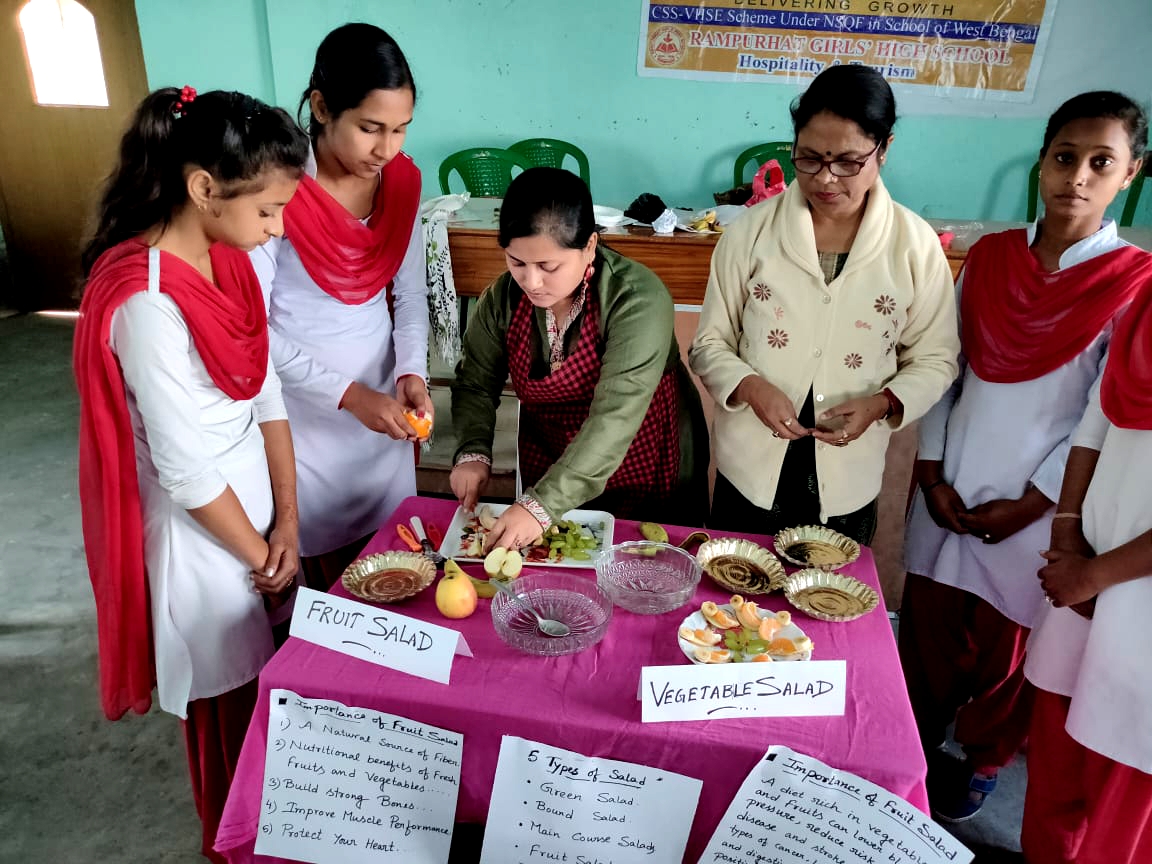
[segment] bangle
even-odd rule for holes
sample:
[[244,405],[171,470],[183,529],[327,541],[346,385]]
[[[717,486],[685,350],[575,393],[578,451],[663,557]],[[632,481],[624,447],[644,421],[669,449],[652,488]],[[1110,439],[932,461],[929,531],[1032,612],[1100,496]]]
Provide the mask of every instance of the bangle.
[[941,478],[925,486],[922,485],[921,489],[925,493],[941,485],[945,484],[946,481],[942,478]]
[[1081,520],[1083,516],[1079,513],[1069,512],[1060,512],[1053,515],[1053,520],[1060,519],[1070,519]]

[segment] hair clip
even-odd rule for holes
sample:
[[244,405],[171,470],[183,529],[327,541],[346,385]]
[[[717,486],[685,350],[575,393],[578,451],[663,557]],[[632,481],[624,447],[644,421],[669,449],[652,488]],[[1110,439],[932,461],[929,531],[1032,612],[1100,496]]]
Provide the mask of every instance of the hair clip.
[[197,95],[196,91],[192,86],[185,85],[180,91],[178,98],[173,104],[172,111],[174,117],[179,118],[184,116],[184,109],[194,101]]

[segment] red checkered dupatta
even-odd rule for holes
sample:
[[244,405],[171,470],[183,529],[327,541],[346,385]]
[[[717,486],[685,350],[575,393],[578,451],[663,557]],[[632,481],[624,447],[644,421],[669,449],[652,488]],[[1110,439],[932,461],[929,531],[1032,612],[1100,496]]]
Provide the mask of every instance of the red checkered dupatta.
[[[524,487],[534,485],[556,463],[587,420],[601,371],[603,347],[600,332],[600,307],[594,284],[590,286],[586,297],[578,343],[559,368],[540,378],[532,378],[533,363],[541,354],[539,333],[534,324],[534,307],[516,288],[513,293],[519,296],[506,337],[508,364],[513,385],[520,402],[519,460]],[[678,478],[680,458],[678,414],[679,398],[674,372],[663,374],[639,430],[605,488],[621,494],[626,502],[668,496],[672,491]]]

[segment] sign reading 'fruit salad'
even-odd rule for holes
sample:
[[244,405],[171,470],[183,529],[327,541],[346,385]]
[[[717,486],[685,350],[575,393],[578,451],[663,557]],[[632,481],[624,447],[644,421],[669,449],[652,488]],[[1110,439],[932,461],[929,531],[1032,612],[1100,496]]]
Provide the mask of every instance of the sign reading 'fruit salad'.
[[445,684],[449,683],[454,654],[472,656],[464,637],[457,631],[348,599],[300,587],[289,633],[293,636],[365,661]]

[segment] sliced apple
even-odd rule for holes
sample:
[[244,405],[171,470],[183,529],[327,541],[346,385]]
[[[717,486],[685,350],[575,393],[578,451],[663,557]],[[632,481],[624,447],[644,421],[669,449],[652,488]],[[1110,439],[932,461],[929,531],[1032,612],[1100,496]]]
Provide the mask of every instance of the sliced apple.
[[500,575],[508,579],[514,579],[521,573],[523,566],[523,559],[521,554],[516,550],[507,550],[500,568]]
[[485,573],[491,577],[500,575],[507,555],[509,551],[504,547],[496,547],[490,551],[484,560],[483,566]]

